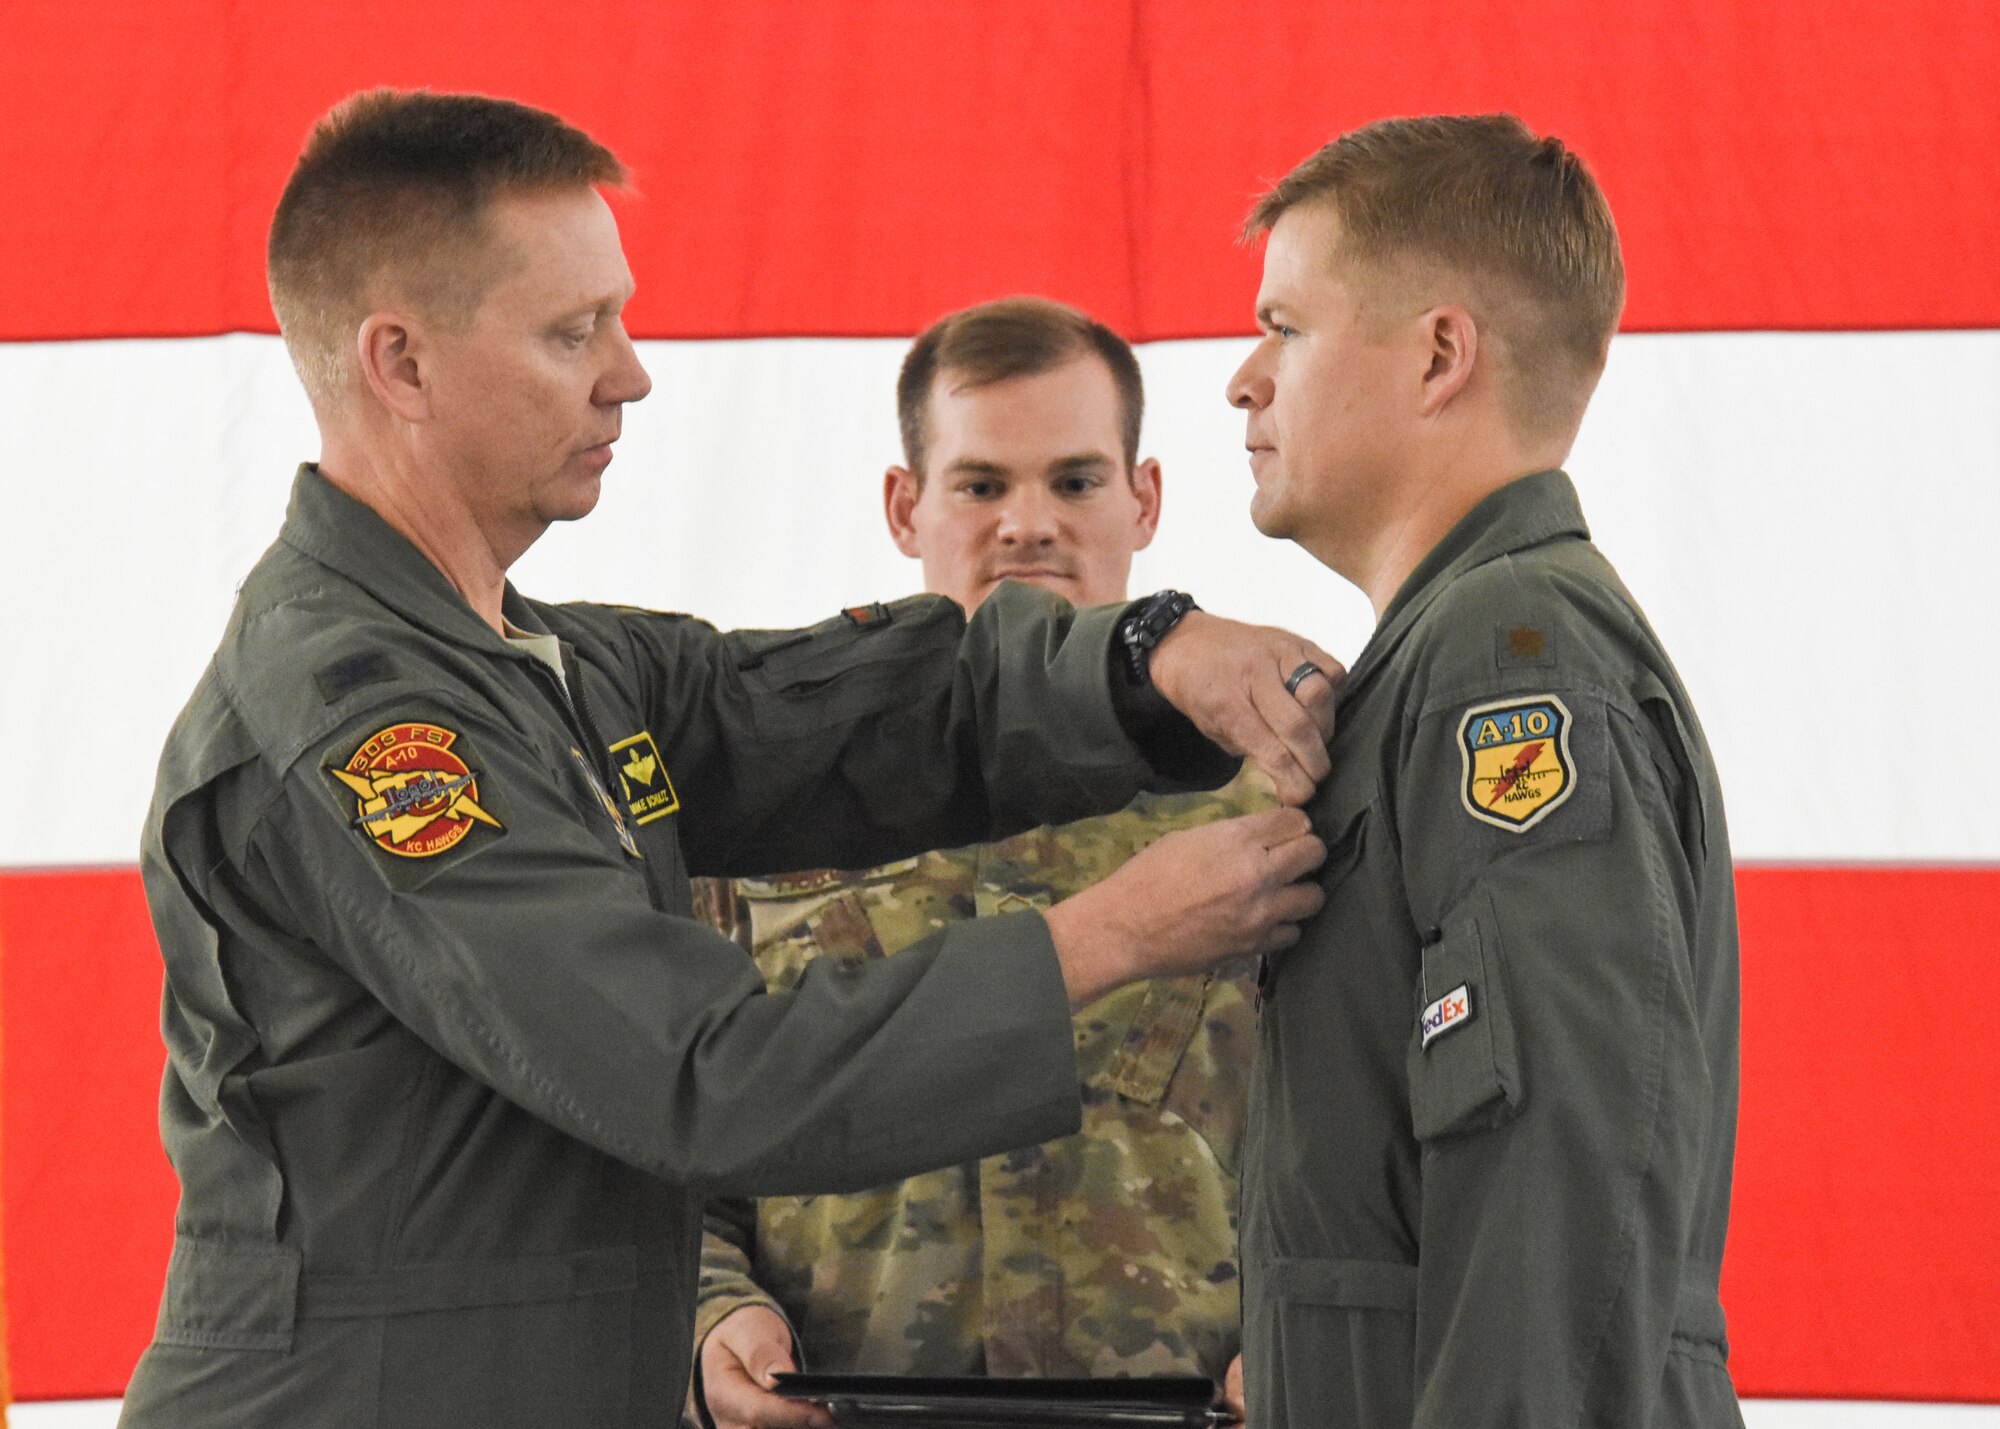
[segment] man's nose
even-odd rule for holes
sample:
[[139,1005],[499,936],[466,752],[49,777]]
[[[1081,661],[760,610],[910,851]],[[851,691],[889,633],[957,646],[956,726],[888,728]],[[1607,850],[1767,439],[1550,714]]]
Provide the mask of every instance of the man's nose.
[[1009,493],[1000,511],[998,534],[1003,541],[1026,544],[1044,544],[1054,539],[1059,515],[1054,498],[1039,486],[1024,486]]
[[1231,405],[1246,411],[1260,409],[1268,405],[1273,387],[1263,362],[1263,344],[1260,343],[1233,374],[1226,387],[1226,398]]
[[637,355],[635,346],[621,324],[615,338],[610,364],[598,382],[594,398],[599,405],[616,405],[643,400],[651,392],[652,380]]

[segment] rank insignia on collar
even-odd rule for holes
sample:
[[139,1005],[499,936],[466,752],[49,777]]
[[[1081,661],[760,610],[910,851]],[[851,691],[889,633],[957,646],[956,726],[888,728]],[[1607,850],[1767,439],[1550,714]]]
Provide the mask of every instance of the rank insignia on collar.
[[326,771],[357,798],[352,824],[384,851],[407,859],[439,855],[459,844],[480,823],[498,831],[503,825],[479,804],[478,774],[452,751],[458,733],[433,724],[410,721],[388,726],[368,738],[344,766]]
[[628,814],[638,826],[675,813],[679,808],[678,798],[656,743],[649,731],[642,731],[609,746],[610,760],[618,775]]
[[1463,715],[1458,733],[1463,772],[1460,790],[1463,806],[1474,819],[1511,832],[1522,832],[1541,821],[1573,793],[1576,778],[1569,750],[1570,711],[1555,695],[1535,695],[1473,707]]

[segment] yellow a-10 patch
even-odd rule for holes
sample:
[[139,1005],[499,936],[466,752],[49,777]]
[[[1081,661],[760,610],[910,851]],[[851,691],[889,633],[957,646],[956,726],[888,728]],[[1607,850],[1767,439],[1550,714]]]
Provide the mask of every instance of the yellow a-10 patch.
[[1565,801],[1574,790],[1576,775],[1569,749],[1570,712],[1558,697],[1545,693],[1475,707],[1466,711],[1458,730],[1463,769],[1461,796],[1464,807],[1475,819],[1515,833],[1532,827]]

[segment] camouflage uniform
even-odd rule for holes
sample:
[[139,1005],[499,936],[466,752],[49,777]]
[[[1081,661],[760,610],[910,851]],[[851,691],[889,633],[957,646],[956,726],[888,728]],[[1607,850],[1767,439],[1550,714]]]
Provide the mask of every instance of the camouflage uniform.
[[[825,1371],[1014,1375],[1223,1374],[1239,1346],[1239,1282],[1235,1243],[1238,1159],[1255,1031],[1249,971],[1130,984],[1083,1009],[1073,1020],[1084,1111],[1080,1134],[858,1193],[712,1203],[703,1248],[695,1343],[729,1312],[755,1302],[788,1318],[809,1367]],[[1275,805],[1263,776],[1248,771],[1215,794],[1143,796],[1124,812],[853,873],[804,873],[697,888],[698,909],[751,949],[772,988],[789,987],[816,956],[862,961],[888,956],[955,921],[1030,908],[1042,909],[1102,879],[1162,833]]]

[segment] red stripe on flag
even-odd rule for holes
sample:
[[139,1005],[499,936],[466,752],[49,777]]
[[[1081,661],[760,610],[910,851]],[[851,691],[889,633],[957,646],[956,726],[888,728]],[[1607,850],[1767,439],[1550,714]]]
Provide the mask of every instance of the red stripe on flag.
[[[1735,1202],[1724,1281],[1736,1380],[1743,1393],[1760,1396],[2000,1401],[2000,1237],[1991,1214],[2000,1158],[1990,1119],[2000,1051],[1981,1000],[2000,917],[2000,869],[1749,868],[1738,871],[1744,970],[1743,1090]],[[156,1139],[159,968],[136,871],[0,874],[0,934],[7,948],[0,999],[10,1069],[4,1095],[6,1272],[17,1393],[30,1399],[116,1395],[149,1336],[170,1240],[176,1190]]]
[[1735,1200],[1722,1287],[1738,1383],[1772,1397],[1939,1399],[2000,1403],[2000,1142],[1993,1125],[2000,1052],[1993,1016],[1996,938],[2000,936],[2000,869],[1744,868],[1738,877],[1743,963],[1742,1083]]
[[1136,338],[1245,333],[1258,265],[1231,240],[1256,192],[1336,132],[1384,115],[1508,108],[1572,141],[1598,168],[1618,213],[1632,275],[1628,329],[2000,327],[2000,265],[1992,262],[1990,175],[2000,171],[2000,7],[1978,0],[1846,0],[1842,5],[1655,5],[1644,1],[1282,0],[1248,15],[1238,3],[1020,0],[1005,6],[616,4],[457,0],[416,8],[380,0],[305,0],[285,6],[84,0],[8,8],[0,36],[0,339],[271,331],[260,260],[267,217],[310,122],[342,94],[377,84],[484,90],[555,108],[623,152],[645,197],[623,209],[639,289],[631,320],[639,336],[872,335],[910,333],[946,309],[1014,290],[1040,291],[1081,303]]
[[6,1152],[0,1198],[7,1228],[5,1286],[15,1396],[28,1400],[118,1396],[151,1334],[172,1239],[178,1188],[158,1136],[158,1095],[164,1056],[159,1027],[162,969],[136,868],[87,872],[0,873],[0,1009],[8,1061],[0,1095]]
[[[11,1376],[9,1364],[5,1280],[4,1196],[0,1196],[0,1425],[5,1423],[5,1406],[12,1401]],[[4,936],[0,936],[0,1007],[4,1007],[4,979],[5,949]],[[0,1188],[5,1186],[4,1121],[0,1119]],[[0,1017],[0,1073],[4,1073],[4,1017]],[[0,1085],[4,1085],[4,1076],[0,1074]]]

